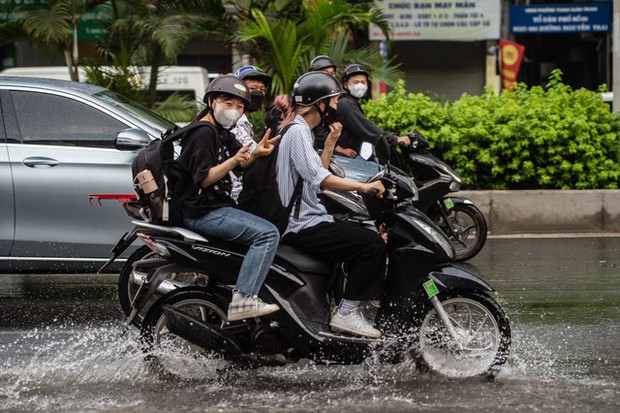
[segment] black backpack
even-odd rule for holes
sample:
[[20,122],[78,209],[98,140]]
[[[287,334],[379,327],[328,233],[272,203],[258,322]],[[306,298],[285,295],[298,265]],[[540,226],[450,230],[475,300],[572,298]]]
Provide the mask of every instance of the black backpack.
[[202,126],[212,127],[217,132],[215,126],[208,122],[198,121],[189,124],[181,128],[175,126],[162,133],[162,138],[154,140],[139,152],[132,164],[132,170],[134,189],[138,196],[138,201],[141,206],[140,213],[146,221],[164,225],[182,225],[181,206],[173,198],[173,190],[176,179],[174,156],[174,142],[182,138],[188,132]]
[[[239,208],[272,222],[282,235],[288,224],[289,217],[295,203],[297,217],[300,211],[303,180],[299,178],[290,201],[286,206],[282,204],[278,187],[276,171],[277,158],[280,141],[276,141],[271,154],[257,159],[254,164],[243,173],[243,186],[238,199]],[[283,136],[293,123],[289,123],[278,133]]]

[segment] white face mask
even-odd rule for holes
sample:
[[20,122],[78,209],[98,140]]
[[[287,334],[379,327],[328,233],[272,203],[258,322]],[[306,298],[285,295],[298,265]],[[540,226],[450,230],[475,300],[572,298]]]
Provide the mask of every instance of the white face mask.
[[243,114],[234,109],[225,109],[220,105],[216,101],[214,111],[214,117],[217,122],[225,129],[229,129],[233,127],[242,115]]
[[365,84],[361,83],[357,83],[350,87],[349,92],[350,90],[350,94],[356,98],[361,98],[365,95],[368,88]]

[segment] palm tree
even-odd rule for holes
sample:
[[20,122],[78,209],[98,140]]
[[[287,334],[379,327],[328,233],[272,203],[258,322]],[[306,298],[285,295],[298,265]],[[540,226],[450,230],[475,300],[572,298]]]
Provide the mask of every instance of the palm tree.
[[0,46],[17,40],[28,39],[39,45],[43,51],[63,54],[72,80],[79,81],[77,67],[78,63],[77,46],[77,36],[76,31],[82,15],[101,4],[104,0],[89,0],[85,1],[71,0],[50,0],[45,2],[21,5],[14,8],[13,12],[17,18],[0,25]]
[[263,68],[273,75],[272,92],[277,93],[286,93],[290,91],[293,81],[307,70],[310,61],[315,55],[329,54],[339,66],[354,62],[364,64],[377,75],[375,79],[393,84],[402,76],[391,63],[381,61],[377,52],[368,46],[357,48],[353,50],[348,49],[352,27],[366,26],[371,22],[376,24],[388,34],[387,27],[379,12],[367,2],[362,2],[358,5],[350,5],[346,0],[315,0],[303,2],[297,2],[290,0],[289,4],[300,3],[301,7],[299,13],[289,13],[288,17],[270,13],[268,8],[266,13],[254,8],[250,9],[248,14],[238,14],[239,26],[232,39],[240,49],[253,57]]

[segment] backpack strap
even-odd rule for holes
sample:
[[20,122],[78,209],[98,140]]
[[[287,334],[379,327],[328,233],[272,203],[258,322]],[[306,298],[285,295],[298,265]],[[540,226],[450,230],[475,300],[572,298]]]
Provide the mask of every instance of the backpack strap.
[[180,128],[176,128],[172,127],[165,132],[162,138],[165,142],[175,141],[183,137],[185,133],[195,129],[199,127],[204,126],[211,127],[217,134],[217,129],[212,123],[204,121],[195,121],[197,122],[192,122]]

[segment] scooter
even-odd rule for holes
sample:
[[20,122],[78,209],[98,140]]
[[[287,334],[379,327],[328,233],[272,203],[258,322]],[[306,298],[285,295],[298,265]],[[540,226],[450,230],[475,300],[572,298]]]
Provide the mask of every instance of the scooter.
[[[257,319],[229,322],[226,315],[236,277],[245,252],[245,247],[213,238],[207,238],[182,228],[160,226],[136,220],[134,230],[124,235],[114,248],[110,262],[137,238],[142,240],[150,252],[130,264],[140,282],[131,303],[127,324],[138,325],[147,348],[171,346],[242,364],[281,364],[305,358],[320,363],[358,364],[373,354],[379,354],[387,362],[397,362],[410,356],[421,369],[449,377],[494,376],[507,359],[511,341],[509,319],[494,298],[494,291],[490,285],[469,271],[452,265],[454,250],[444,233],[425,215],[410,206],[407,200],[415,195],[415,187],[412,179],[391,169],[389,163],[372,178],[381,181],[387,189],[382,200],[372,195],[361,196],[376,227],[387,231],[389,260],[386,276],[386,287],[376,319],[376,326],[383,331],[383,338],[374,339],[333,332],[329,326],[330,315],[346,281],[346,265],[318,259],[286,245],[281,245],[260,294],[264,301],[278,304],[280,311]],[[160,296],[156,294],[167,282],[172,290]],[[181,274],[185,281],[175,281],[175,276]],[[388,156],[377,148],[377,157]]]
[[418,131],[415,130],[408,134],[412,142],[410,146],[403,148],[404,156],[410,167],[419,190],[419,199],[412,204],[426,214],[447,234],[455,249],[457,261],[466,261],[478,254],[485,244],[487,236],[487,223],[482,213],[470,199],[449,194],[459,191],[462,184],[462,179],[450,166],[430,153],[428,142]]
[[[458,174],[444,162],[431,154],[428,150],[428,141],[417,131],[413,131],[408,134],[412,143],[407,147],[401,147],[403,162],[410,169],[418,189],[418,197],[410,201],[411,205],[429,216],[449,238],[455,249],[455,261],[466,261],[478,254],[485,244],[487,236],[487,223],[482,213],[471,200],[451,194],[460,190],[463,181]],[[359,217],[367,214],[360,197],[355,194],[331,191],[326,191],[322,196],[322,200],[329,212],[344,220],[350,216]],[[370,163],[366,164],[357,160],[351,160],[345,157],[337,156],[330,166],[333,172],[347,178],[361,181],[365,181],[377,171],[378,165]]]

